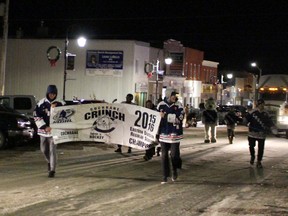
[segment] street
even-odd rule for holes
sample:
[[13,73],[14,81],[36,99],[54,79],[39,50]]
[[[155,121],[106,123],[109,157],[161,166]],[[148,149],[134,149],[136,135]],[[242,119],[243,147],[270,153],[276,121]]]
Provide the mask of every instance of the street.
[[143,160],[144,151],[132,149],[132,154],[126,153],[127,147],[122,148],[123,154],[115,153],[115,145],[94,143],[70,143],[58,145],[58,165],[55,178],[47,178],[47,164],[38,146],[27,149],[21,147],[0,151],[0,198],[0,215],[43,215],[47,216],[106,215],[159,215],[190,215],[201,215],[205,216],[218,215],[224,216],[239,215],[288,215],[288,144],[287,139],[269,136],[266,141],[262,170],[248,164],[250,160],[247,137],[247,128],[243,126],[236,127],[236,138],[233,144],[228,144],[225,126],[218,126],[217,131],[217,143],[204,143],[204,131],[203,127],[185,129],[184,139],[181,143],[181,154],[183,162],[183,167],[176,182],[169,180],[168,184],[161,185],[161,157],[154,156],[152,160],[148,161]]

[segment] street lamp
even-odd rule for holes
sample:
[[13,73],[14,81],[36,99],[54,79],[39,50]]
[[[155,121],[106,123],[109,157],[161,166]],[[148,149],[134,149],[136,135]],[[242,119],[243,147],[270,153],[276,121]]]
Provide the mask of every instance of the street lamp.
[[259,84],[260,78],[262,75],[262,69],[258,66],[256,62],[252,62],[251,65],[252,67],[256,67],[259,71],[259,74],[254,76],[256,77],[256,80],[255,93],[255,97],[254,101],[256,102],[258,100],[259,88]]
[[172,63],[172,58],[171,57],[167,57],[166,59],[165,57],[165,62],[168,66],[169,65]]
[[[223,84],[227,83],[228,82],[224,81],[224,76],[225,75],[221,74],[221,84],[222,88],[221,86],[222,90],[221,88],[220,101],[221,106],[223,102],[223,95],[224,91]],[[233,74],[232,73],[228,73],[227,75],[226,73],[226,78],[230,80],[233,78]],[[225,89],[226,91],[226,86]]]
[[[68,37],[68,31],[67,29],[65,41],[64,54],[64,71],[63,88],[63,100],[65,101],[66,86],[67,76],[67,68],[68,64],[67,66],[68,60],[67,62],[68,54],[68,46],[69,42]],[[86,43],[86,39],[83,37],[79,37],[77,40],[78,46],[80,47],[84,47]]]
[[[156,64],[150,63],[146,63],[144,69],[145,71],[148,75],[148,77],[152,75],[154,73],[156,73],[156,90],[155,94],[156,94],[155,100],[157,101],[155,101],[157,104],[158,100],[158,92],[159,78],[159,74],[163,74],[164,72],[163,70],[159,70],[159,66],[160,62],[159,59],[157,59]],[[165,63],[165,64],[170,65],[172,62],[173,61],[171,57],[168,57],[164,59]],[[152,71],[147,71],[147,69],[148,65],[151,69],[152,66]]]

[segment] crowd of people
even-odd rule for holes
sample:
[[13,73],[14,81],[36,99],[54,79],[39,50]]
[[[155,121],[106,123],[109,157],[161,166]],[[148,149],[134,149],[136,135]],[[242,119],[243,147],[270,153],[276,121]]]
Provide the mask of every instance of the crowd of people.
[[[161,151],[162,177],[161,184],[166,184],[171,177],[171,181],[176,181],[178,177],[178,169],[182,169],[182,161],[180,151],[180,142],[183,138],[183,122],[185,115],[187,120],[188,113],[186,107],[184,108],[178,100],[176,91],[166,90],[165,98],[156,105],[150,100],[146,101],[145,107],[156,111],[160,112],[161,119],[157,137],[152,148],[146,150],[143,157],[145,161],[151,160],[156,153],[159,157]],[[269,115],[264,109],[265,101],[260,98],[256,103],[256,108],[248,113],[243,119],[236,115],[235,109],[231,109],[225,116],[224,120],[227,126],[227,136],[230,144],[232,144],[235,133],[235,127],[238,122],[244,122],[249,127],[248,136],[248,141],[250,156],[250,164],[253,165],[256,159],[255,150],[256,144],[258,144],[257,160],[256,164],[257,168],[262,168],[262,162],[266,137],[269,131],[274,131],[275,127]],[[64,101],[57,100],[58,91],[56,85],[49,85],[46,92],[46,96],[38,102],[34,112],[34,119],[37,126],[40,137],[40,149],[43,154],[48,166],[48,177],[51,178],[55,177],[57,160],[56,146],[51,133],[50,120],[50,113],[53,107],[66,105]],[[202,114],[202,121],[204,125],[205,138],[203,143],[216,143],[216,128],[218,119],[213,99],[208,99],[204,107]],[[121,103],[134,104],[132,94],[127,94],[126,100]],[[120,144],[114,152],[122,153],[122,146]],[[127,153],[132,153],[132,148],[128,147]]]

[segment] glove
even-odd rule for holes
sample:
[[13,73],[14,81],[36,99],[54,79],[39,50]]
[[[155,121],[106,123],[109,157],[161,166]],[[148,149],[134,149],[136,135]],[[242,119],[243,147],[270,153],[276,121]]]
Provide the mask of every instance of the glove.
[[278,131],[276,127],[272,127],[271,131],[273,135],[277,135],[278,133]]

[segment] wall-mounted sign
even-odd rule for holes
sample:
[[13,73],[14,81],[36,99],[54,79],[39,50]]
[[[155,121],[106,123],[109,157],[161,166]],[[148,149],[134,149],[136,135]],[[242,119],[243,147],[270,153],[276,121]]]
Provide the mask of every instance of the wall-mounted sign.
[[86,59],[86,74],[91,76],[96,75],[103,75],[118,76],[122,76],[123,66],[123,51],[103,50],[87,50]]

